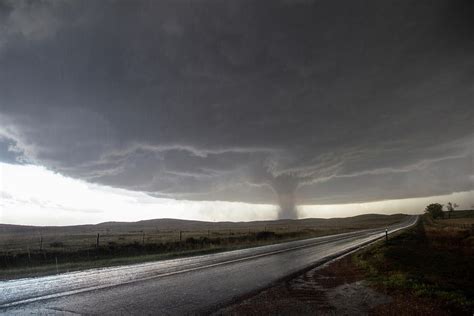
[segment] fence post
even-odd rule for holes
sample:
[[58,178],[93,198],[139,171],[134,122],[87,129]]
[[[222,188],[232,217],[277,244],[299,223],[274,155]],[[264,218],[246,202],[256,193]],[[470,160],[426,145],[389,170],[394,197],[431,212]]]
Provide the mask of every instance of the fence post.
[[100,233],[97,233],[96,246],[97,249],[99,246],[100,237]]
[[386,228],[385,231],[385,239],[387,243],[388,241],[388,228]]

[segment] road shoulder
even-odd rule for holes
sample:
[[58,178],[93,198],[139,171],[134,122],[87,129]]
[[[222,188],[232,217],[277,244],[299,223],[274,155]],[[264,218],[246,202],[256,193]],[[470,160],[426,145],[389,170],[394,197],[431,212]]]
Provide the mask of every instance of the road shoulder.
[[[422,264],[415,255],[413,260],[402,262],[391,257],[395,251],[429,251],[430,244],[425,235],[422,221],[416,227],[395,236],[388,243],[380,242],[342,258],[302,273],[294,278],[283,281],[259,293],[217,311],[216,315],[315,315],[339,315],[343,314],[372,315],[439,315],[464,314],[469,315],[469,306],[456,304],[449,300],[444,300],[420,291],[415,287],[421,284],[426,287],[428,281],[424,275],[419,274],[415,277],[417,283],[411,279],[414,268]],[[401,275],[405,275],[404,280],[412,281],[395,283],[391,282]],[[442,276],[442,272],[425,269],[427,273],[437,274],[438,278]]]

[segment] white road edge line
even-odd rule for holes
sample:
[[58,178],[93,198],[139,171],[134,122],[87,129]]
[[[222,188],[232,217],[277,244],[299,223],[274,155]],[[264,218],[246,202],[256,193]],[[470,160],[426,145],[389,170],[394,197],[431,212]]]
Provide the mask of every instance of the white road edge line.
[[[225,261],[198,267],[175,271],[152,276],[128,281],[117,284],[110,284],[101,286],[97,286],[58,293],[21,300],[0,305],[2,309],[24,304],[66,296],[97,290],[144,281],[179,274],[210,268],[218,266],[230,264],[267,256],[299,249],[311,247],[319,244],[323,244],[327,241],[319,241],[321,242],[303,245],[285,249],[265,253],[232,260]],[[416,220],[408,225],[400,228],[394,229],[388,233],[391,234],[400,230],[408,228],[414,225],[419,220],[416,216]],[[372,241],[384,237],[382,236],[374,236]],[[350,237],[333,240],[334,241],[342,240]]]

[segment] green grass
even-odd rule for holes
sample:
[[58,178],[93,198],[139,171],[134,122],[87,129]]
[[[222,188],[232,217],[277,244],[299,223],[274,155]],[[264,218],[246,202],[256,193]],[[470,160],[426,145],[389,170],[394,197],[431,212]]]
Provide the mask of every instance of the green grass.
[[388,243],[381,242],[353,255],[353,261],[366,272],[368,281],[377,287],[389,292],[394,291],[409,292],[415,296],[432,299],[441,304],[447,310],[454,313],[472,313],[474,309],[474,250],[467,241],[473,236],[471,230],[440,226],[425,215],[417,226],[390,239]]

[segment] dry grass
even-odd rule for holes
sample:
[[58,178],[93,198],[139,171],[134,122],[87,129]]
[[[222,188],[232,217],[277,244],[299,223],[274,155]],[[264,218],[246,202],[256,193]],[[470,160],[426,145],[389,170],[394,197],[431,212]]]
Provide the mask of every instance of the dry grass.
[[433,220],[429,217],[425,217],[425,226],[424,224],[425,233],[430,242],[430,245],[436,250],[455,251],[467,255],[474,255],[474,225],[474,218],[470,217],[438,220]]
[[[387,244],[380,244],[355,255],[354,260],[358,265],[366,270],[368,279],[380,290],[396,297],[405,297],[406,301],[414,300],[424,306],[429,303],[427,309],[420,309],[419,314],[431,314],[432,310],[437,310],[436,314],[450,313],[471,315],[474,307],[474,259],[473,234],[470,229],[464,229],[444,224],[444,221],[432,221],[426,214],[417,227],[394,238]],[[381,314],[388,311],[380,309]]]
[[455,218],[451,219],[438,220],[435,222],[449,226],[466,225],[470,225],[474,224],[474,218]]
[[[406,215],[398,214],[389,216],[372,214],[348,218],[326,219],[311,219],[256,222],[223,222],[217,223],[163,219],[130,223],[105,223],[101,224],[63,227],[45,227],[0,225],[0,278],[41,275],[63,271],[79,270],[88,268],[165,259],[172,257],[223,251],[293,240],[334,234],[389,225],[403,220]],[[99,233],[99,247],[95,244]],[[58,261],[59,267],[55,267]]]
[[151,220],[127,223],[123,222],[109,222],[96,225],[62,226],[57,227],[47,226],[42,227],[38,226],[0,225],[0,249],[3,253],[16,254],[42,250],[60,250],[64,252],[73,252],[81,250],[95,248],[98,233],[100,235],[99,244],[103,246],[111,244],[122,246],[136,243],[143,244],[159,244],[183,241],[189,238],[196,238],[223,239],[228,238],[250,236],[263,231],[273,232],[278,235],[293,237],[297,236],[304,237],[327,235],[336,233],[368,228],[379,227],[396,223],[404,219],[406,215],[400,214],[386,215],[369,214],[347,218],[264,221],[244,222],[209,222],[165,219]]
[[[220,310],[215,314],[236,315],[342,315],[350,314],[393,315],[472,315],[474,304],[473,264],[472,247],[467,242],[473,238],[468,230],[433,221],[426,217],[416,228],[403,232],[391,237],[388,243],[383,241],[321,268],[308,271],[293,279],[276,285],[253,296]],[[387,298],[384,303],[369,304],[380,295]],[[366,290],[367,283],[377,292]],[[339,294],[339,299],[334,301]]]

